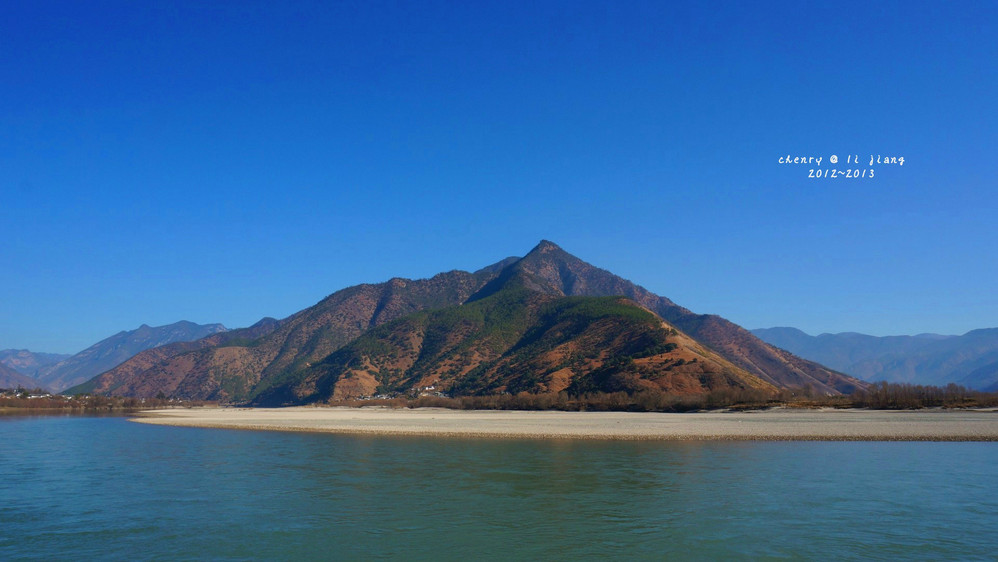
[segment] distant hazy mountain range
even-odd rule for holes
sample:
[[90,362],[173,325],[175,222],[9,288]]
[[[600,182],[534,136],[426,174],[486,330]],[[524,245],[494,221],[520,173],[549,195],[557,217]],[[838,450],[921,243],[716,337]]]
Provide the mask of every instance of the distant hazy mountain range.
[[0,350],[0,364],[21,374],[35,379],[41,372],[43,368],[53,365],[72,356],[67,354],[61,354],[34,352],[24,349],[18,350],[9,349],[5,350]]
[[9,389],[18,389],[16,388],[32,389],[42,386],[35,380],[14,370],[0,362],[0,388]]
[[572,256],[553,243],[543,241],[523,258],[507,258],[475,272],[451,271],[421,280],[400,279],[346,288],[283,320],[266,319],[251,327],[144,351],[118,366],[70,390],[143,397],[162,395],[194,399],[213,399],[269,405],[306,403],[431,387],[457,395],[508,392],[571,392],[659,390],[677,394],[703,393],[714,389],[809,387],[824,393],[852,392],[866,383],[769,345],[742,328],[718,316],[695,314],[667,299]]
[[998,391],[998,328],[973,330],[961,336],[930,334],[879,337],[855,333],[824,334],[811,336],[795,328],[780,327],[751,330],[754,335],[771,344],[801,356],[868,381],[904,382],[918,384],[944,385],[953,382],[974,389]]
[[134,330],[121,332],[103,340],[72,356],[62,356],[55,354],[34,353],[26,350],[0,350],[0,363],[34,379],[36,385],[58,392],[86,381],[97,375],[115,367],[142,351],[175,342],[196,340],[212,334],[227,331],[222,324],[201,325],[186,321],[181,321],[170,325],[151,327],[145,324]]

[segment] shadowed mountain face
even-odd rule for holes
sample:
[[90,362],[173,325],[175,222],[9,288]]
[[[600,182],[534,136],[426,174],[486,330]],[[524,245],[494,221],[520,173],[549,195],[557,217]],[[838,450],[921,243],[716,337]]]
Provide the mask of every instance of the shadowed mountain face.
[[995,388],[998,383],[998,328],[974,330],[961,336],[947,336],[935,334],[879,337],[856,333],[822,334],[818,336],[811,336],[795,328],[771,328],[752,330],[756,335],[772,344],[868,381],[882,381],[943,386],[951,382],[982,390]]
[[52,365],[47,366],[39,370],[36,377],[42,384],[56,391],[60,391],[81,383],[126,361],[144,350],[175,342],[196,340],[215,333],[224,331],[225,327],[220,324],[199,325],[191,322],[181,321],[170,325],[155,327],[144,325],[133,331],[123,331],[97,343],[83,351]]
[[44,388],[44,385],[40,384],[37,380],[17,372],[4,364],[0,362],[0,388],[7,389],[15,389],[20,388],[29,389],[34,389],[39,387]]
[[0,351],[0,363],[21,374],[33,378],[37,377],[42,369],[55,364],[70,357],[68,354],[59,354],[32,352],[25,349],[19,350],[9,349]]
[[676,393],[696,393],[718,388],[763,388],[809,386],[826,393],[848,392],[864,384],[767,345],[743,329],[719,317],[698,315],[608,272],[587,264],[545,240],[522,259],[509,258],[474,273],[454,271],[417,281],[394,279],[386,283],[349,287],[278,323],[271,332],[256,337],[192,343],[190,348],[151,350],[83,385],[80,390],[138,396],[166,395],[185,398],[278,403],[297,403],[431,386],[459,393],[638,390],[655,388]]

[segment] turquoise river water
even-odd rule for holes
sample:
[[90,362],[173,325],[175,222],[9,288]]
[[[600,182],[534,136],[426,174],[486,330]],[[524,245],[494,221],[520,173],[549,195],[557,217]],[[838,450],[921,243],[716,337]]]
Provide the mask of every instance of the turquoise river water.
[[728,442],[619,442],[369,437],[166,427],[132,423],[121,417],[5,417],[0,417],[0,560],[79,560],[431,559],[435,560],[718,559],[994,559],[998,554],[998,443]]

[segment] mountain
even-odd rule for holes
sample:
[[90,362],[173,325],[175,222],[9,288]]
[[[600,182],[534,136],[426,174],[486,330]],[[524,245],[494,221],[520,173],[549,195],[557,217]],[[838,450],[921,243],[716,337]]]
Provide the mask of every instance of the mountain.
[[[848,392],[863,386],[862,382],[770,346],[743,329],[720,317],[697,315],[624,279],[575,258],[551,242],[543,241],[523,258],[508,258],[473,273],[452,271],[421,280],[393,279],[385,283],[359,285],[338,291],[311,307],[277,322],[272,332],[255,337],[241,337],[222,342],[210,339],[142,354],[82,385],[75,390],[136,396],[166,395],[185,398],[268,403],[300,402],[385,389],[402,389],[436,380],[461,393],[554,389],[660,388],[672,392],[701,392],[719,387],[758,388],[809,386],[822,393]],[[361,377],[351,391],[340,379]]]
[[0,350],[0,363],[23,375],[30,377],[36,377],[43,368],[50,366],[70,357],[68,354],[59,354],[34,352],[24,349],[19,350],[10,349],[6,350]]
[[86,381],[94,376],[117,366],[144,350],[176,342],[196,340],[216,333],[223,332],[227,329],[220,324],[201,325],[186,321],[181,321],[169,325],[153,327],[144,324],[135,330],[121,332],[103,340],[76,354],[55,364],[40,369],[36,378],[43,384],[56,391],[61,391]]
[[18,388],[33,389],[41,387],[44,388],[38,381],[32,378],[18,372],[4,364],[0,362],[0,388],[7,389],[16,389]]
[[979,390],[998,383],[998,328],[974,330],[960,336],[929,334],[879,337],[856,333],[822,334],[814,337],[795,328],[753,329],[753,333],[769,343],[865,380],[937,385],[941,386],[953,382]]

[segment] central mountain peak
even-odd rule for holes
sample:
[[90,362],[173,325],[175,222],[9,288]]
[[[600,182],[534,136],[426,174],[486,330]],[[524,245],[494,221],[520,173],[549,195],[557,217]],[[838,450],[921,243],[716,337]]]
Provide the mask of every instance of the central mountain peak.
[[562,250],[558,245],[550,241],[546,240],[541,240],[540,242],[528,255],[537,253],[542,254]]

